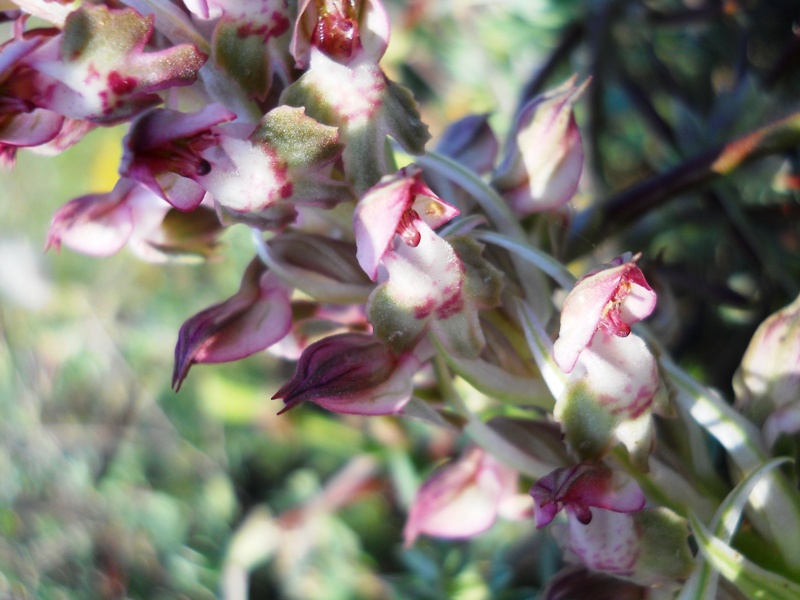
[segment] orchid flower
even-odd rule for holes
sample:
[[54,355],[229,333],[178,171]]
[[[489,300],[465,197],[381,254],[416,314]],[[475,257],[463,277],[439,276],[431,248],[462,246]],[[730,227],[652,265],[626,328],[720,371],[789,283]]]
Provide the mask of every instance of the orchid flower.
[[423,342],[411,350],[397,354],[379,339],[371,335],[356,333],[343,333],[327,337],[307,347],[299,358],[295,372],[291,379],[274,394],[273,399],[281,399],[285,402],[284,412],[303,402],[311,401],[333,412],[368,415],[397,414],[410,399],[413,391],[412,377],[431,355],[430,347]]
[[505,151],[505,157],[495,173],[492,184],[508,201],[513,209],[520,215],[559,208],[570,200],[576,192],[583,167],[584,158],[580,133],[576,124],[572,108],[589,82],[576,87],[574,76],[562,85],[531,100],[521,109]]
[[296,205],[330,208],[353,197],[347,184],[332,177],[333,166],[343,150],[336,129],[319,123],[305,114],[303,109],[280,106],[267,113],[246,140],[232,133],[220,136],[219,144],[208,147],[200,154],[210,167],[196,179],[213,197],[223,223],[242,222],[264,229],[280,230],[293,222],[297,215]]
[[219,144],[220,131],[214,127],[223,122],[235,119],[235,114],[218,104],[209,104],[196,113],[188,114],[166,109],[155,109],[139,117],[133,124],[123,143],[125,151],[120,168],[121,175],[139,182],[177,208],[184,210],[193,210],[203,201],[206,191],[202,184],[202,177],[208,174],[213,167],[202,153],[209,148]]
[[312,51],[318,51],[334,60],[345,64],[366,58],[377,65],[388,45],[390,29],[388,16],[381,0],[302,0],[300,6],[291,44],[292,52],[298,68],[308,68]]
[[378,278],[382,281],[371,295],[367,307],[368,318],[373,325],[376,335],[398,350],[411,346],[428,327],[446,347],[457,355],[475,358],[485,343],[478,319],[478,310],[497,305],[500,286],[500,276],[481,256],[482,247],[468,238],[457,238],[448,242],[432,230],[457,215],[457,210],[440,199],[422,182],[418,168],[411,166],[385,178],[366,193],[355,208],[354,223],[359,263],[371,278]]
[[416,103],[408,90],[388,79],[378,64],[388,42],[389,28],[385,10],[379,0],[306,0],[301,7],[293,39],[292,50],[298,65],[308,70],[281,95],[281,102],[293,106],[304,106],[310,115],[326,125],[338,127],[345,149],[343,156],[345,175],[360,195],[390,171],[385,148],[386,135],[391,135],[410,154],[421,155],[429,136],[427,128],[420,119]]
[[752,338],[734,378],[737,408],[763,427],[764,436],[768,446],[772,446],[780,435],[792,435],[800,431],[800,296],[792,303],[768,317],[758,328]]
[[31,146],[41,144],[55,137],[61,127],[63,116],[44,109],[37,108],[36,100],[40,92],[37,88],[36,73],[22,62],[31,53],[55,35],[53,30],[33,30],[24,38],[14,38],[0,46],[0,143],[18,146]]
[[537,528],[541,528],[550,523],[558,512],[564,509],[570,519],[575,519],[584,525],[589,523],[592,518],[591,507],[618,512],[633,512],[643,509],[645,502],[645,496],[636,482],[622,473],[613,471],[604,466],[587,463],[581,463],[571,467],[559,468],[537,481],[529,490],[534,502],[534,515]]
[[667,401],[655,358],[641,338],[631,333],[631,325],[649,315],[655,306],[656,296],[635,264],[636,257],[623,256],[579,280],[564,302],[561,315],[561,330],[553,348],[554,360],[563,371],[570,374],[567,390],[557,399],[554,415],[564,429],[567,440],[584,459],[599,458],[618,440],[625,445],[635,462],[644,467],[652,447],[653,432],[651,414],[654,407],[660,411]]
[[204,310],[188,320],[181,328],[175,352],[175,363],[173,375],[173,388],[179,389],[191,366],[197,363],[217,363],[238,360],[267,348],[282,339],[290,330],[292,319],[290,296],[291,289],[265,268],[262,262],[256,258],[250,264],[244,273],[239,291],[227,300]]
[[63,206],[53,216],[45,249],[54,248],[58,251],[62,244],[77,252],[95,256],[111,256],[126,246],[139,257],[150,262],[165,262],[172,259],[194,256],[206,257],[214,250],[221,227],[215,215],[208,209],[187,213],[171,210],[169,205],[146,188],[129,179],[121,178],[110,193],[91,194],[74,199]]
[[153,92],[173,87],[190,85],[196,81],[198,71],[208,58],[189,43],[146,53],[144,48],[153,35],[153,16],[143,17],[131,8],[117,9],[86,4],[68,15],[62,33],[43,45],[25,59],[25,63],[47,79],[41,84],[38,105],[70,118],[89,120],[101,124],[119,123],[161,102],[161,97]]
[[411,546],[420,534],[446,538],[468,538],[488,530],[500,514],[521,518],[522,514],[514,513],[518,474],[479,447],[473,447],[461,457],[441,467],[421,486],[411,507],[404,530],[405,546]]
[[645,509],[646,498],[640,486],[626,474],[612,470],[601,464],[581,463],[571,467],[559,468],[536,482],[529,490],[534,502],[534,516],[537,529],[549,524],[560,510],[565,510],[567,516],[566,539],[562,539],[563,546],[585,566],[592,570],[627,579],[643,585],[651,585],[685,577],[693,566],[687,542],[686,522],[669,511]]

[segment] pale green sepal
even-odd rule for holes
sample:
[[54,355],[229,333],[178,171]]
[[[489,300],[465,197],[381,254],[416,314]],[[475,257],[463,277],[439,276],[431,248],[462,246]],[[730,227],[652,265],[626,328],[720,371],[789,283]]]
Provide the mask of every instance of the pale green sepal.
[[[725,543],[730,543],[737,529],[749,496],[756,484],[769,470],[791,461],[786,456],[772,460],[749,474],[745,479],[736,486],[720,505],[709,525],[712,533]],[[696,558],[698,565],[690,578],[683,587],[677,600],[714,600],[716,597],[719,572],[714,571],[710,563],[701,554]]]
[[766,570],[747,559],[740,553],[717,537],[711,534],[702,524],[695,515],[690,513],[689,518],[690,525],[698,546],[706,559],[721,575],[727,579],[748,598],[755,600],[797,600],[800,596],[800,583],[792,581],[778,574]]
[[567,378],[557,365],[552,356],[553,342],[547,335],[531,306],[518,299],[516,308],[519,319],[532,355],[553,397],[558,398],[563,394],[567,384]]
[[214,31],[212,42],[212,49],[214,61],[223,68],[230,77],[237,82],[249,97],[263,100],[268,94],[272,81],[272,68],[268,46],[261,35],[242,35],[240,31],[242,23],[223,19],[218,24]]
[[568,386],[563,396],[558,398],[556,419],[561,423],[568,446],[575,451],[582,460],[598,460],[610,449],[615,441],[616,420],[598,401],[590,386],[584,380],[579,380]]
[[410,90],[387,79],[388,85],[383,101],[382,113],[386,123],[387,132],[400,143],[404,150],[414,155],[421,155],[425,153],[425,146],[430,137],[427,126],[420,117],[418,106]]
[[638,530],[641,531],[640,541],[640,554],[636,563],[634,579],[644,584],[649,585],[682,579],[688,576],[695,565],[688,542],[687,520],[668,509],[661,507],[632,514]]

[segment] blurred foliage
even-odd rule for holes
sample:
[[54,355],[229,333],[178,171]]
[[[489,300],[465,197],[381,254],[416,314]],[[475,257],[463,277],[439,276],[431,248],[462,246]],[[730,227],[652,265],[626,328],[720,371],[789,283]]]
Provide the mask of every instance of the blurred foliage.
[[[231,227],[219,258],[204,264],[147,265],[124,253],[101,261],[68,252],[42,254],[50,214],[71,197],[110,189],[116,177],[121,129],[93,131],[84,142],[56,158],[20,153],[15,170],[0,176],[0,597],[33,598],[233,598],[249,577],[251,598],[453,598],[465,600],[530,598],[559,566],[560,556],[550,535],[537,535],[532,524],[501,524],[467,544],[422,539],[410,550],[400,546],[405,509],[419,481],[460,442],[452,433],[411,421],[340,417],[308,405],[277,418],[271,395],[291,372],[291,366],[263,354],[233,364],[195,368],[179,395],[170,391],[171,358],[178,329],[186,318],[233,293],[253,252],[247,230]],[[577,270],[624,250],[643,251],[648,278],[658,282],[662,308],[654,323],[679,358],[712,384],[725,388],[757,323],[800,291],[800,159],[796,149],[748,165],[734,173],[648,204],[648,187],[619,201],[622,191],[687,164],[711,149],[799,109],[800,63],[800,7],[795,0],[409,0],[388,2],[393,18],[392,44],[384,62],[388,72],[414,91],[434,134],[464,114],[489,111],[498,133],[508,131],[519,103],[574,73],[593,80],[578,108],[589,164],[575,208],[575,234],[565,239],[558,222],[547,223],[555,250]]]

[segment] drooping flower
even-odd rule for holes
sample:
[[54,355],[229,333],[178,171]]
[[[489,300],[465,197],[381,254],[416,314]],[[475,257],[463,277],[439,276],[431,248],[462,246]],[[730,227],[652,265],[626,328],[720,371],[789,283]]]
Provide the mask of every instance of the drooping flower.
[[282,399],[285,404],[282,413],[303,402],[311,401],[331,411],[351,414],[376,415],[395,414],[410,400],[413,389],[412,377],[430,356],[432,350],[425,344],[421,344],[412,350],[397,354],[379,339],[371,335],[355,333],[344,333],[327,337],[307,347],[301,355],[292,378],[274,394],[273,399]]
[[292,52],[298,68],[308,68],[313,48],[335,61],[346,64],[352,61],[367,59],[376,64],[380,61],[388,45],[390,28],[388,16],[381,0],[303,0],[300,6],[291,45]]
[[199,70],[208,58],[189,43],[146,53],[145,48],[153,33],[154,16],[143,17],[131,8],[116,9],[103,6],[84,5],[67,16],[63,32],[26,57],[25,63],[49,81],[39,83],[41,92],[37,105],[67,117],[103,124],[119,123],[161,102],[161,97],[154,93],[168,88],[189,85],[195,82]]
[[420,534],[457,539],[472,537],[489,529],[500,514],[519,517],[503,507],[514,509],[518,476],[516,472],[479,447],[473,447],[460,458],[441,467],[421,486],[411,507],[404,530],[405,546],[411,546]]
[[166,109],[155,109],[144,114],[134,122],[123,142],[124,153],[120,167],[120,175],[137,181],[177,208],[183,210],[193,210],[201,203],[206,193],[201,177],[208,175],[213,166],[203,155],[203,151],[218,144],[220,133],[214,127],[223,122],[232,120],[237,116],[221,105],[209,104],[198,112],[189,114]]
[[584,158],[580,133],[576,124],[572,108],[589,82],[576,86],[574,76],[562,85],[533,99],[521,109],[505,151],[505,158],[495,173],[492,183],[507,200],[515,211],[521,215],[556,209],[570,200],[576,192],[583,167]]
[[534,515],[537,529],[549,524],[558,512],[563,509],[570,518],[574,518],[584,525],[592,520],[591,507],[618,512],[633,512],[643,509],[645,502],[645,496],[636,482],[623,473],[617,472],[598,464],[580,463],[571,467],[559,468],[537,481],[529,490],[534,502]]
[[622,442],[636,464],[645,470],[654,435],[651,415],[653,410],[664,411],[667,401],[666,392],[660,378],[656,360],[642,339],[631,333],[631,325],[649,315],[655,305],[656,297],[640,270],[628,256],[624,256],[580,279],[569,294],[562,308],[560,334],[553,347],[553,356],[558,366],[569,375],[567,387],[557,400],[553,416],[561,423],[567,443],[585,460],[598,460],[617,442]]
[[204,363],[218,363],[238,360],[265,349],[282,339],[290,330],[292,319],[290,297],[291,289],[267,269],[257,257],[250,263],[243,276],[240,288],[234,296],[202,311],[185,322],[180,331],[175,351],[175,361],[172,386],[178,390],[193,364]]
[[296,205],[330,208],[341,202],[353,199],[349,185],[332,177],[333,168],[343,149],[336,129],[322,124],[305,114],[304,109],[280,106],[266,113],[250,136],[244,139],[232,134],[220,136],[219,143],[206,149],[201,155],[210,164],[210,170],[197,178],[203,187],[212,195],[223,223],[243,222],[262,229],[281,230],[294,220],[297,215]]
[[170,207],[147,189],[128,179],[121,178],[110,193],[92,194],[74,199],[63,206],[53,216],[47,239],[46,249],[54,248],[58,251],[63,244],[75,251],[95,256],[109,256],[119,251],[137,234],[139,238],[144,238],[161,223]]
[[589,346],[598,330],[614,336],[624,337],[630,334],[630,326],[648,316],[656,305],[656,295],[635,263],[639,256],[625,255],[614,259],[611,263],[593,271],[579,280],[567,297],[562,308],[560,332],[553,349],[555,360],[565,373],[571,372],[575,365],[581,352]]
[[359,202],[354,213],[354,223],[359,263],[371,278],[378,278],[380,282],[369,298],[367,313],[377,335],[397,351],[411,347],[427,328],[451,351],[460,356],[476,358],[485,342],[478,319],[478,311],[498,304],[501,284],[500,274],[481,257],[482,247],[469,238],[461,237],[445,240],[431,229],[445,223],[457,214],[456,209],[442,201],[423,183],[416,167],[410,167],[385,178],[366,193]]
[[204,259],[213,254],[222,229],[218,219],[211,209],[203,207],[189,214],[175,210],[148,189],[129,179],[121,178],[110,193],[90,194],[75,199],[62,206],[53,216],[47,239],[46,249],[53,248],[59,250],[62,244],[77,252],[95,256],[111,256],[126,246],[139,258],[151,262]]

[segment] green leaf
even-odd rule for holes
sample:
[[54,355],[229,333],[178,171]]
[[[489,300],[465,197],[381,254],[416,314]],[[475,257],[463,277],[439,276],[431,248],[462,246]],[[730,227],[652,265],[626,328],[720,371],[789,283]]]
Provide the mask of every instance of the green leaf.
[[750,599],[759,600],[795,600],[800,597],[800,583],[792,581],[780,575],[762,568],[747,559],[741,554],[705,528],[696,516],[690,513],[689,518],[691,527],[698,545],[703,555],[715,569],[738,588],[744,594]]
[[[772,460],[752,472],[732,490],[721,504],[710,523],[710,530],[724,543],[730,543],[737,529],[749,496],[756,485],[768,471],[791,460],[784,457]],[[678,600],[688,600],[703,599],[712,600],[716,597],[718,574],[712,568],[711,564],[699,554],[697,568],[682,589]]]

